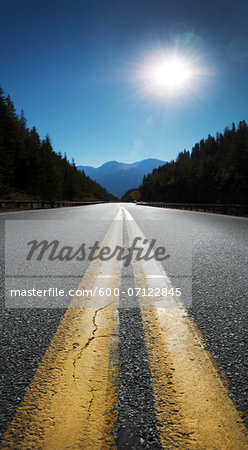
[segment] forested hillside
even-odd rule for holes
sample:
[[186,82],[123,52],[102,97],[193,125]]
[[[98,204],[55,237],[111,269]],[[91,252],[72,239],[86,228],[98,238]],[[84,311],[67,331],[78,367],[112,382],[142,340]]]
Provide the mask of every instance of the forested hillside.
[[70,164],[66,157],[54,151],[48,136],[42,141],[34,126],[31,130],[27,128],[26,120],[23,113],[19,117],[9,96],[5,97],[2,89],[0,87],[0,198],[6,199],[17,192],[19,196],[25,195],[35,199],[46,200],[88,200],[99,199],[106,200],[115,198],[99,185],[77,169],[74,163]]
[[185,150],[179,154],[176,160],[165,164],[144,177],[140,190],[142,194],[142,200],[147,201],[210,203],[248,203],[248,126],[244,120],[238,124],[237,130],[234,122],[231,129],[226,128],[223,134],[218,132],[215,138],[209,135],[206,140],[202,140],[194,146],[191,152]]

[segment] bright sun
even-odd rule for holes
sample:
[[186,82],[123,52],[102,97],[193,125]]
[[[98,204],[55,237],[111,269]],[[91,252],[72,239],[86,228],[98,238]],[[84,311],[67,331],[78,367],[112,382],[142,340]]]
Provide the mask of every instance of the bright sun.
[[201,55],[189,51],[181,53],[176,49],[169,51],[152,51],[148,54],[143,56],[143,60],[133,64],[131,76],[135,83],[135,94],[144,97],[154,96],[158,99],[166,102],[175,101],[180,98],[186,101],[197,96],[200,88],[208,75],[212,75],[212,69],[201,64]]
[[153,83],[159,87],[169,89],[173,89],[181,87],[185,85],[188,81],[190,76],[190,72],[186,64],[176,60],[168,60],[159,65],[153,69],[151,74]]
[[147,88],[152,91],[156,94],[162,96],[167,95],[174,96],[180,93],[184,90],[189,87],[190,83],[194,77],[194,73],[192,65],[186,60],[174,55],[170,56],[164,57],[157,61],[153,61],[146,67],[145,72],[145,80]]

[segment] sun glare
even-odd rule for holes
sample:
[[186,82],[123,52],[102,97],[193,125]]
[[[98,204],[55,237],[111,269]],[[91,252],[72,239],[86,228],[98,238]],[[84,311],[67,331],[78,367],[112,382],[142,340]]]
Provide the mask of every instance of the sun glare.
[[185,86],[188,81],[190,77],[190,72],[186,64],[176,60],[169,60],[162,63],[152,69],[151,74],[152,81],[158,88],[167,89],[172,89],[179,88]]
[[162,96],[166,95],[173,96],[177,95],[187,88],[189,87],[190,83],[193,79],[193,68],[187,61],[182,59],[177,56],[168,56],[159,61],[153,61],[146,70],[146,82],[148,89],[153,91],[157,95]]
[[179,48],[163,49],[160,45],[160,49],[152,48],[141,56],[137,62],[131,63],[131,69],[129,73],[130,79],[133,83],[134,93],[141,98],[145,98],[154,97],[158,100],[160,100],[166,104],[171,101],[177,104],[177,100],[182,100],[186,102],[202,96],[202,89],[205,84],[204,93],[215,72],[213,68],[203,63],[204,54],[199,50],[189,48],[180,50]]

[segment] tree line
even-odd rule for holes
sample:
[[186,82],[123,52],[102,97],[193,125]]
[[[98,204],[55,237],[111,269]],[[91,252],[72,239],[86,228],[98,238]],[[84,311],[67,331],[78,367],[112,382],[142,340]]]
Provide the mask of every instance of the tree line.
[[5,97],[2,88],[0,88],[0,198],[6,199],[10,198],[13,193],[26,194],[30,199],[45,200],[71,200],[75,201],[90,200],[107,200],[115,198],[102,187],[76,168],[74,161],[70,163],[66,156],[55,152],[48,136],[44,139],[41,139],[35,127],[29,129],[23,112],[19,115],[17,114],[13,103],[9,95]]
[[191,152],[185,150],[179,153],[176,159],[161,166],[143,178],[142,184],[139,188],[142,195],[142,200],[147,201],[179,202],[190,203],[238,203],[243,204],[248,203],[248,128],[247,124],[244,120],[239,122],[238,127],[233,122],[230,130],[227,126],[223,133],[217,133],[215,137],[209,135],[207,139],[203,139],[193,147]]

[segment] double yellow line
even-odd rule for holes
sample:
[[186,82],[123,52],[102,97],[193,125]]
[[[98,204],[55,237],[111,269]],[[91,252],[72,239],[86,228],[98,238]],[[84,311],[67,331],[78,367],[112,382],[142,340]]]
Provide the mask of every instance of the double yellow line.
[[[27,449],[31,448],[44,449],[100,449],[115,448],[115,434],[118,424],[118,297],[113,296],[105,298],[88,299],[89,306],[85,308],[85,296],[82,308],[78,297],[73,299],[62,320],[23,399],[4,437],[2,447]],[[204,348],[204,342],[197,327],[180,304],[169,298],[169,305],[143,305],[140,297],[140,304],[153,383],[153,390],[158,426],[163,448],[229,449],[244,449],[248,447],[245,429],[224,385],[212,363],[211,358]],[[114,259],[107,262],[92,261],[78,288],[94,290],[96,286],[104,288],[121,288],[121,264]],[[144,236],[130,214],[125,209],[119,210],[103,241],[101,246],[110,246],[121,245],[123,233],[123,213],[125,215],[129,239],[132,242],[135,236]],[[134,270],[135,285],[140,288],[154,286],[154,273],[158,276],[156,283],[169,287],[170,283],[161,265],[157,262],[134,261]]]

